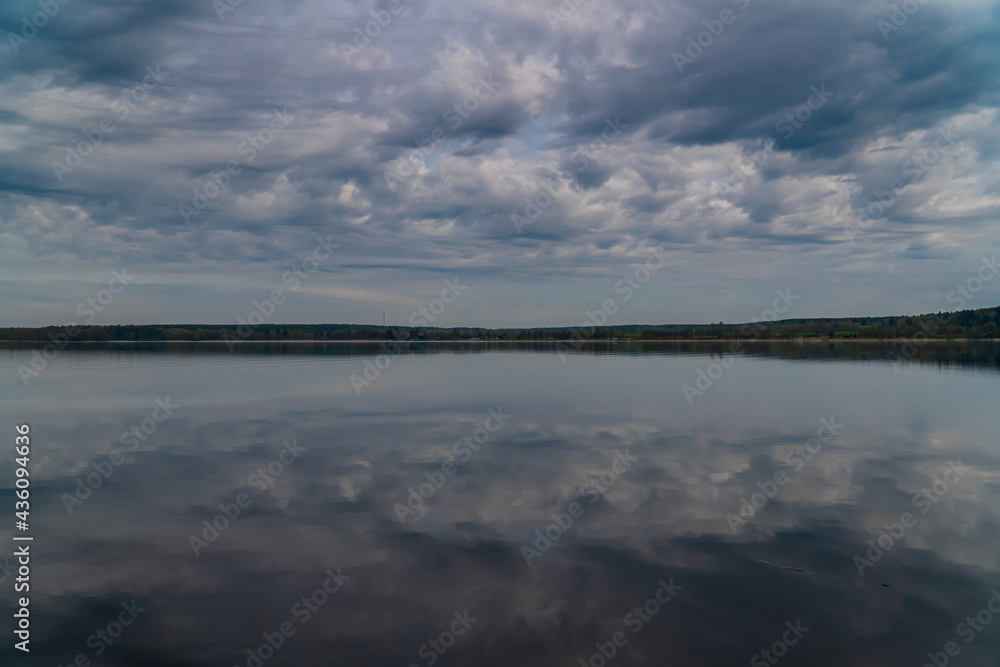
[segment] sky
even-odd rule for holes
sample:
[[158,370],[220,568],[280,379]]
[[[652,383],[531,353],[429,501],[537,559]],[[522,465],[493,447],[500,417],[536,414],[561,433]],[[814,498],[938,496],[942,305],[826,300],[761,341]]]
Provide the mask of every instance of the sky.
[[1000,238],[1000,1],[582,0],[379,0],[375,2],[224,0],[4,0],[0,10],[0,327],[93,324],[237,323],[252,316],[266,323],[351,323],[505,327],[751,321],[780,301],[784,317],[903,315],[999,305],[1000,279],[992,280]]

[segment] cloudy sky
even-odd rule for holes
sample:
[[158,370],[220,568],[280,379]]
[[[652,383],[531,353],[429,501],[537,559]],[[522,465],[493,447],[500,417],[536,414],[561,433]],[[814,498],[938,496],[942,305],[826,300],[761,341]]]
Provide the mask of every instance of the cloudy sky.
[[[0,8],[0,326],[59,325],[82,319],[78,309],[124,270],[127,286],[101,307],[95,323],[237,323],[279,288],[283,297],[265,321],[388,323],[402,325],[457,279],[460,295],[434,320],[434,325],[539,326],[578,324],[613,299],[612,324],[751,320],[771,305],[778,289],[796,294],[789,317],[923,313],[957,308],[945,298],[1000,250],[1000,118],[1000,3],[995,0],[824,0],[655,0],[385,0],[351,2],[331,0],[6,0]],[[967,308],[1000,304],[1000,278],[971,295]]]

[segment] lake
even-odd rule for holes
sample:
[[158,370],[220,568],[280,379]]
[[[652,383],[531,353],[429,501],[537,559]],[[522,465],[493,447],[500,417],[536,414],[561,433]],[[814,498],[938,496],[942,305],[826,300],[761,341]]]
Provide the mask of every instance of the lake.
[[[30,423],[31,661],[5,641],[0,656],[33,665],[566,665],[962,665],[1000,665],[1000,345],[929,343],[906,363],[886,360],[900,343],[757,343],[732,356],[726,343],[599,343],[568,352],[551,344],[243,344],[232,352],[216,344],[78,344],[56,353],[24,384],[17,367],[30,367],[36,347],[0,347],[3,457],[0,466],[3,506],[9,511],[0,538],[14,545],[15,424]],[[6,548],[0,606],[9,620],[15,611],[13,548]]]

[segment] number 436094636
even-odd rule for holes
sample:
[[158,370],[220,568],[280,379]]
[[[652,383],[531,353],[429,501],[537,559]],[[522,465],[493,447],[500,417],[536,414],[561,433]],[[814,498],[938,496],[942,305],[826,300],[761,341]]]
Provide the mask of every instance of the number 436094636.
[[26,424],[20,424],[16,428],[18,434],[15,439],[15,449],[17,456],[16,461],[17,465],[15,472],[17,478],[15,484],[17,488],[16,494],[18,499],[15,504],[16,516],[20,521],[27,523],[30,506],[28,500],[30,494],[29,489],[30,484],[28,467],[30,456],[30,441],[29,436],[30,426]]

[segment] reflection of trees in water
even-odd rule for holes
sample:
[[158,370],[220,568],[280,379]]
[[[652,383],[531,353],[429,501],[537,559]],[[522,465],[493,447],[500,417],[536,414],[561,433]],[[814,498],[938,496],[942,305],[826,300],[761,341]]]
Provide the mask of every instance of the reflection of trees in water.
[[[522,352],[559,355],[686,355],[699,354],[717,356],[734,354],[763,358],[891,363],[901,357],[908,360],[894,362],[1000,370],[1000,341],[955,342],[940,340],[926,341],[910,359],[904,353],[905,341],[830,341],[803,342],[779,341],[739,341],[740,348],[734,349],[735,341],[648,341],[644,342],[604,341],[589,342],[572,341],[572,345],[551,341],[483,341],[393,342],[393,354],[472,354]],[[280,355],[373,356],[385,353],[385,343],[380,341],[340,342],[311,342],[251,341],[234,344],[231,353],[224,341],[212,342],[177,341],[173,342],[117,342],[69,344],[65,350],[82,353],[105,353],[110,350],[120,353],[144,354],[148,353],[230,355]],[[3,346],[29,349],[43,346],[39,343],[9,343]]]

